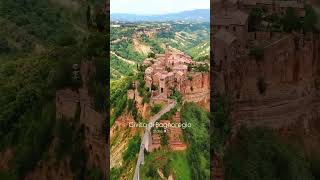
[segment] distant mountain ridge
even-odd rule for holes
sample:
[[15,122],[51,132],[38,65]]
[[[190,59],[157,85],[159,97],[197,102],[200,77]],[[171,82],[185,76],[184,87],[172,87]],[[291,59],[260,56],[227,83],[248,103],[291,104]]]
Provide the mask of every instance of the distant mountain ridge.
[[209,22],[210,20],[210,10],[208,9],[198,9],[194,10],[184,11],[177,13],[171,13],[160,15],[139,15],[135,14],[115,13],[111,14],[111,21],[125,21],[132,22],[151,21],[194,21]]

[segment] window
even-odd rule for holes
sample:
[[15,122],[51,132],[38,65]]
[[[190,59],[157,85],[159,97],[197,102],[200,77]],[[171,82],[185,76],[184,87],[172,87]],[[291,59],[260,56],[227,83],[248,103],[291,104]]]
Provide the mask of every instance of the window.
[[233,27],[233,31],[235,32],[236,31],[236,27],[234,25]]

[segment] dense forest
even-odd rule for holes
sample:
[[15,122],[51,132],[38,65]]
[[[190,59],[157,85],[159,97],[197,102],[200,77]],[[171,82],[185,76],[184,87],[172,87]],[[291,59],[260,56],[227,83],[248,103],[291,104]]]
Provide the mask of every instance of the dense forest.
[[303,179],[314,180],[319,179],[319,156],[307,156],[300,147],[282,140],[282,138],[266,129],[261,128],[247,129],[243,128],[237,136],[236,142],[227,148],[224,161],[226,169],[225,176],[226,174],[226,179],[237,179],[241,180],[254,179],[277,179],[281,180],[292,179]]
[[[83,58],[94,59],[97,66],[96,72],[90,84],[90,92],[96,100],[95,104],[98,109],[106,109],[106,89],[103,85],[107,80],[105,73],[108,69],[105,62],[105,36],[95,30],[103,31],[101,24],[106,23],[101,12],[92,14],[89,18],[91,23],[86,23],[86,13],[90,6],[95,6],[102,2],[94,1],[87,3],[80,1],[74,1],[75,5],[68,1],[64,5],[58,1],[38,0],[20,1],[0,1],[0,107],[0,152],[11,151],[13,155],[8,164],[8,168],[0,168],[0,179],[22,179],[29,174],[40,161],[45,162],[53,157],[57,161],[66,155],[70,156],[70,167],[76,179],[86,179],[90,177],[101,179],[101,169],[86,169],[86,153],[83,147],[83,133],[81,128],[73,128],[77,120],[66,123],[62,120],[56,120],[55,99],[55,91],[66,87],[75,88],[81,86],[81,80],[72,78],[72,64],[79,63]],[[54,139],[60,139],[56,147],[55,157],[49,156],[49,147]],[[87,24],[91,24],[89,28]]]

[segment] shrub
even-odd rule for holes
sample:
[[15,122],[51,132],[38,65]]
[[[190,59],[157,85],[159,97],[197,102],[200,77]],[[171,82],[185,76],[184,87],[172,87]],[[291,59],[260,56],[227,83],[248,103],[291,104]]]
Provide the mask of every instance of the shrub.
[[310,180],[314,179],[309,170],[310,166],[303,154],[299,149],[280,140],[280,138],[269,131],[261,128],[249,129],[243,128],[238,135],[233,144],[229,146],[225,154],[224,159],[225,173],[226,179],[237,179],[241,180],[252,179],[277,179],[281,180],[294,179],[306,179]]
[[162,107],[162,105],[158,104],[157,104],[152,107],[151,108],[151,113],[153,114],[157,114],[159,111],[160,113],[160,111]]
[[141,139],[139,135],[140,134],[138,134],[134,136],[129,142],[127,150],[124,152],[123,157],[124,162],[129,162],[135,159],[138,152],[139,152],[140,148]]
[[149,167],[148,165],[148,169],[146,173],[147,176],[152,178],[157,176],[157,174],[158,174],[156,169],[152,163]]
[[301,24],[300,19],[298,15],[298,14],[294,8],[290,7],[289,8],[288,7],[284,16],[283,16],[281,20],[283,28],[286,32],[290,32],[294,30],[298,30],[301,29]]
[[155,58],[155,53],[151,52],[147,54],[149,55],[146,57],[151,58]]
[[200,107],[194,103],[185,103],[181,110],[181,118],[182,122],[187,123],[191,123],[191,127],[183,130],[184,138],[187,142],[189,144],[187,152],[187,157],[190,164],[192,175],[192,179],[208,179],[210,176],[210,165],[209,161],[210,157],[209,151],[210,147],[210,143],[208,143],[210,139],[209,132],[209,121],[208,114]]
[[166,133],[162,133],[161,136],[161,145],[163,146],[167,146],[168,144],[168,135]]
[[309,32],[307,31],[312,31],[318,20],[317,14],[316,14],[314,10],[310,5],[307,5],[305,6],[306,14],[303,21],[303,27],[304,31]]

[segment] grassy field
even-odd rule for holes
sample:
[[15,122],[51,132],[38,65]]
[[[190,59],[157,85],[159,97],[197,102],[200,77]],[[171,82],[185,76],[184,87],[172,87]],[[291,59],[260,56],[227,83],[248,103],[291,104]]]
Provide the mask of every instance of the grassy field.
[[187,155],[185,151],[181,152],[170,152],[167,150],[162,149],[164,150],[158,150],[149,154],[148,153],[145,157],[145,164],[141,166],[141,175],[142,179],[147,179],[145,180],[152,179],[161,179],[157,171],[157,170],[161,170],[162,174],[166,174],[166,170],[168,174],[173,174],[174,178],[178,180],[191,180],[191,170],[187,159]]

